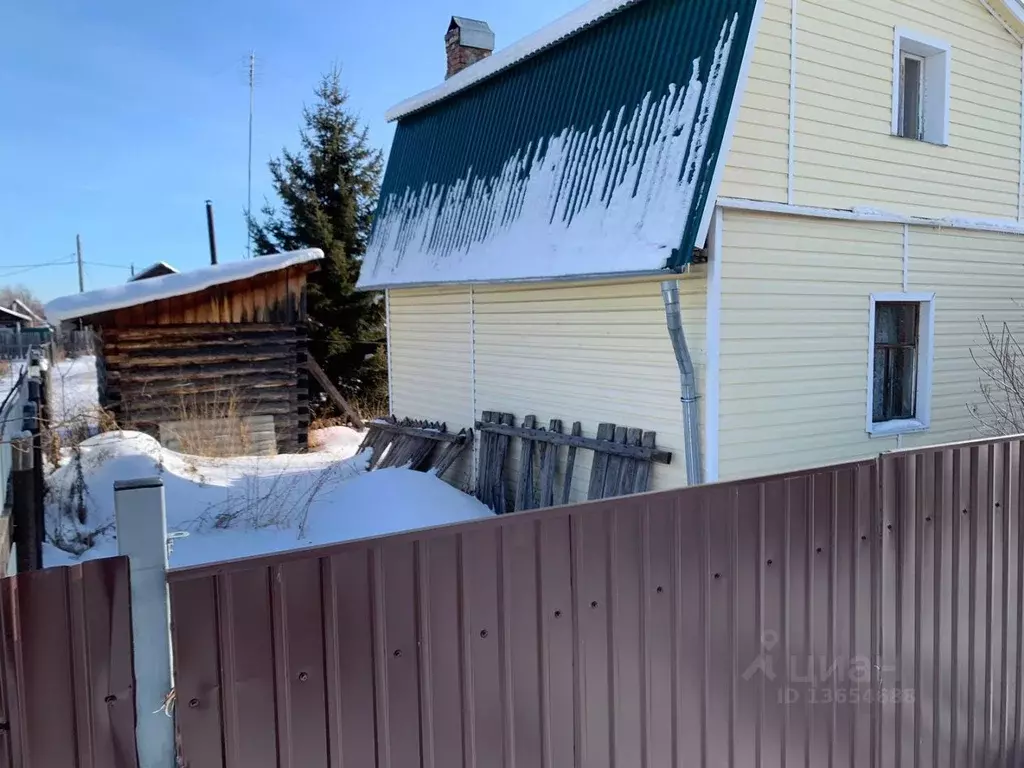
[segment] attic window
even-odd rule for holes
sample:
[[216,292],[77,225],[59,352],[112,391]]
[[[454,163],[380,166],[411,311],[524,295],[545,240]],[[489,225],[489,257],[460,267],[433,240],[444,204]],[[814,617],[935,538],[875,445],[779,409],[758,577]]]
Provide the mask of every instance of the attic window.
[[942,145],[948,144],[949,134],[950,76],[950,47],[947,43],[897,28],[895,32],[893,70],[893,100],[892,133],[897,136]]

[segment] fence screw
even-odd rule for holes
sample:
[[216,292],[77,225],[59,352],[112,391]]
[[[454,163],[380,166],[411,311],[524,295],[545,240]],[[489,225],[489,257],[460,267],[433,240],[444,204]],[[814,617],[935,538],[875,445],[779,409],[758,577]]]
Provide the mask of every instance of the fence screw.
[[107,695],[104,700],[106,704],[111,704],[117,701],[117,699],[116,695]]
[[592,601],[590,605],[591,605],[591,608],[597,608],[598,604],[597,601]]
[[200,702],[197,698],[192,698],[189,702],[189,707],[192,708],[196,708],[198,707]]
[[556,610],[554,613],[555,618],[560,618],[562,612],[560,610]]
[[822,549],[821,547],[817,547],[815,552],[819,554],[822,553]]
[[773,561],[772,559],[768,559],[767,562],[767,566],[769,566],[769,567],[773,565]]
[[480,637],[483,638],[487,638],[488,636],[488,630],[484,629],[480,631]]
[[394,658],[399,658],[402,656],[402,652],[400,649],[396,649],[393,653]]
[[298,678],[300,682],[304,682],[308,680],[308,673],[306,672],[303,672],[299,673]]
[[662,586],[658,586],[656,589],[656,592],[660,594],[664,591]]
[[717,580],[721,578],[721,574],[719,573],[715,573],[713,577],[716,581]]

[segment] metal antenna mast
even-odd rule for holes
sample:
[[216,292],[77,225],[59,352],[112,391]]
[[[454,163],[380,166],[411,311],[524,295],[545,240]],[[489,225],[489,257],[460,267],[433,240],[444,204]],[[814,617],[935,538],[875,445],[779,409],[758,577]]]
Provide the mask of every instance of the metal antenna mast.
[[252,242],[249,221],[251,217],[251,196],[252,174],[252,147],[254,100],[255,68],[255,53],[251,49],[249,59],[249,68],[248,72],[249,82],[249,110],[248,133],[248,166],[246,222],[247,234],[247,248],[246,257],[251,258],[251,248]]

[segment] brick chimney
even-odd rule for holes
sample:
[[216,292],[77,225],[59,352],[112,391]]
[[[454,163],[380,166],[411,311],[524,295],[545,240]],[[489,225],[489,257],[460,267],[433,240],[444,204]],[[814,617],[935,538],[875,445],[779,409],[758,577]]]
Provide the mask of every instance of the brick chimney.
[[446,79],[489,55],[493,52],[495,40],[494,34],[486,22],[454,16],[453,15],[445,37],[447,64]]

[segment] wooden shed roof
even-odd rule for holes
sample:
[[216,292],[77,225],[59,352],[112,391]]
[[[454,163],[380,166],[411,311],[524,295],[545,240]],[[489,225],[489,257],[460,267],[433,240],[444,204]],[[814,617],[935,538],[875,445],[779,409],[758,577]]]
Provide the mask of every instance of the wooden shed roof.
[[54,323],[93,315],[193,293],[218,285],[242,280],[318,260],[324,257],[320,249],[314,248],[257,257],[237,262],[225,263],[183,273],[169,274],[89,292],[64,296],[53,300],[46,305],[46,315]]

